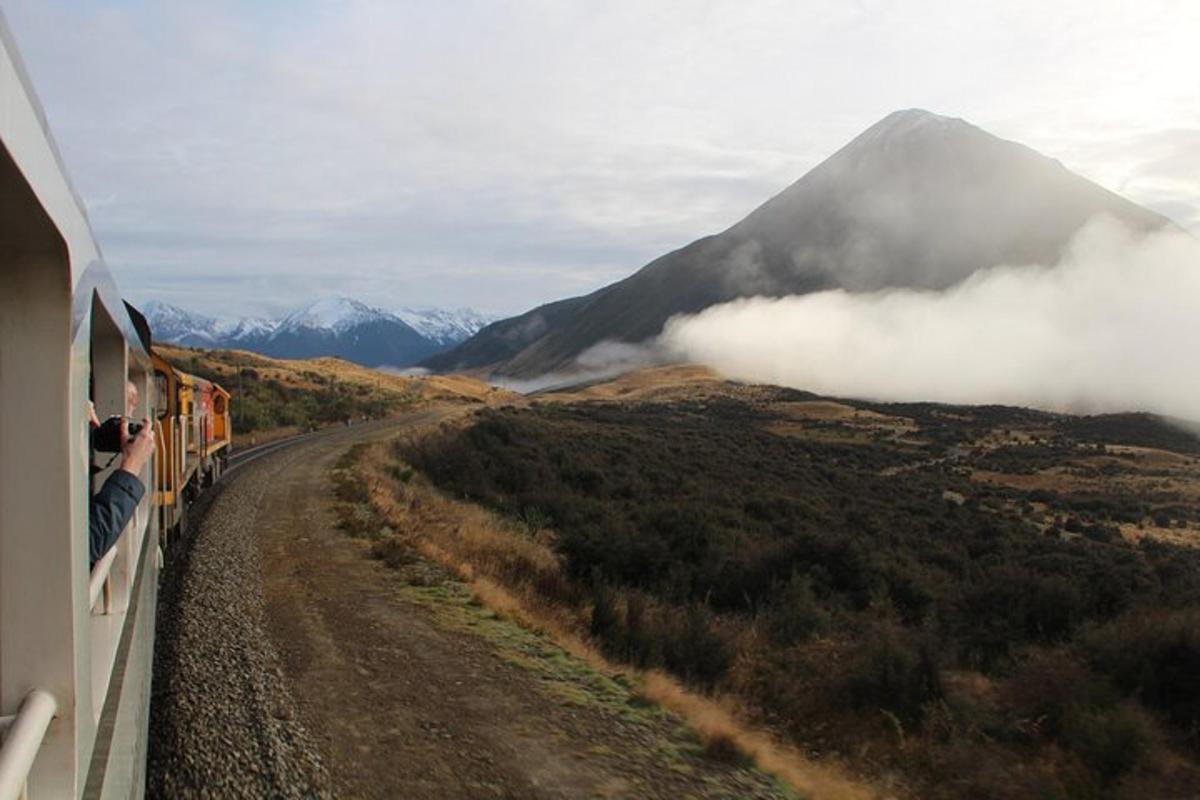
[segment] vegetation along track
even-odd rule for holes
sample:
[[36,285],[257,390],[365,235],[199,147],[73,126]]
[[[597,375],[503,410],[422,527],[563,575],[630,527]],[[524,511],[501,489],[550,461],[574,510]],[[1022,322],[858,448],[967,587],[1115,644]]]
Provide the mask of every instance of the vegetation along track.
[[338,530],[329,472],[350,446],[435,423],[453,411],[430,410],[399,419],[323,433],[247,461],[232,480],[222,481],[199,513],[164,595],[152,717],[150,796],[499,798],[616,797],[787,797],[775,782],[738,759],[714,759],[680,720],[565,653],[546,638],[498,618],[479,604],[465,587],[430,564],[426,585],[413,585],[367,554],[368,546]]

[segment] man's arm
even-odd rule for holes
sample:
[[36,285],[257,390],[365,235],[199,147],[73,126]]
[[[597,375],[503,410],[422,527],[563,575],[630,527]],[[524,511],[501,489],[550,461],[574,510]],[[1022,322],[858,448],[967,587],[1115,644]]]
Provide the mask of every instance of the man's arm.
[[99,491],[92,499],[90,507],[89,530],[89,547],[90,563],[94,565],[117,541],[145,492],[145,488],[138,476],[153,453],[154,447],[153,429],[148,420],[143,420],[142,428],[135,437],[129,439],[125,420],[121,422],[122,460],[119,468],[111,474]]
[[89,544],[90,564],[95,564],[116,542],[131,518],[145,491],[142,482],[130,472],[119,469],[111,474],[91,501],[89,525]]

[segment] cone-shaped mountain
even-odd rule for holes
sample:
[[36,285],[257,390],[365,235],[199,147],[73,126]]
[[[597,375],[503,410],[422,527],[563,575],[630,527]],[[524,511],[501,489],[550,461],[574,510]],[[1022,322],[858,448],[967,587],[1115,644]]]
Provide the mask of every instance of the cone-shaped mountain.
[[1017,143],[998,138],[964,121],[914,109],[891,113],[727,231],[701,239],[656,259],[631,276],[587,296],[560,301],[487,327],[457,348],[426,363],[438,370],[489,368],[503,374],[526,376],[567,368],[576,356],[605,339],[637,343],[660,333],[666,319],[740,297],[801,294],[831,288],[866,291],[890,287],[946,288],[981,269],[1001,264],[1054,263],[1077,230],[1092,217],[1106,213],[1137,229],[1155,229],[1169,221],[1067,170],[1060,163]]

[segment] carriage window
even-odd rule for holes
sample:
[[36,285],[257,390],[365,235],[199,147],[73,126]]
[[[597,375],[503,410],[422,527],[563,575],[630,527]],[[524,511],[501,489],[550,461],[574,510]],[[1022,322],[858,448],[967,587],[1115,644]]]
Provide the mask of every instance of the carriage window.
[[155,412],[157,419],[163,419],[168,416],[170,404],[169,399],[169,383],[165,374],[155,371],[155,392],[156,396],[154,400]]

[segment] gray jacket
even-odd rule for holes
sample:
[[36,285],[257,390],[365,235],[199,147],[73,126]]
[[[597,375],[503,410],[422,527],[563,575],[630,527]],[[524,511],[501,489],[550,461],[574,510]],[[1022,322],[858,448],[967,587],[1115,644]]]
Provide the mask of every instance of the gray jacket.
[[145,491],[142,482],[131,473],[118,469],[109,476],[101,488],[92,498],[90,507],[89,534],[90,565],[94,565],[116,542],[131,518]]

